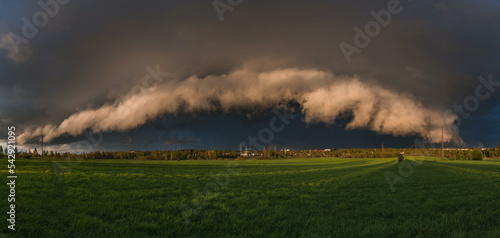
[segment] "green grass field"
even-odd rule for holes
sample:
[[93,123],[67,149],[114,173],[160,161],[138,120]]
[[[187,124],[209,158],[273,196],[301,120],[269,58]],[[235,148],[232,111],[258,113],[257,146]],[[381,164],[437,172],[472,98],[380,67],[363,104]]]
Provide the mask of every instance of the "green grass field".
[[[489,160],[479,161],[435,161],[431,157],[420,163],[408,163],[412,168],[406,167],[401,172],[395,159],[354,159],[319,158],[260,161],[148,161],[124,160],[88,160],[77,162],[68,162],[64,160],[17,160],[16,213],[16,231],[7,230],[8,194],[6,160],[3,164],[2,179],[3,187],[0,191],[3,213],[1,232],[9,237],[371,237],[500,237],[500,161]],[[395,184],[392,192],[384,174],[388,172],[404,180]]]

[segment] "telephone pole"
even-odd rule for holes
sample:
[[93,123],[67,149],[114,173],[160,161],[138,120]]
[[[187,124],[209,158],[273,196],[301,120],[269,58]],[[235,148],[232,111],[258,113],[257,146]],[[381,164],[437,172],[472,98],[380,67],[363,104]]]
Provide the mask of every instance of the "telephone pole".
[[41,158],[43,158],[43,150],[44,152],[43,145],[43,130],[42,128],[41,135]]
[[441,156],[443,160],[444,158],[444,125],[442,128],[442,144],[441,142],[442,146],[441,151]]

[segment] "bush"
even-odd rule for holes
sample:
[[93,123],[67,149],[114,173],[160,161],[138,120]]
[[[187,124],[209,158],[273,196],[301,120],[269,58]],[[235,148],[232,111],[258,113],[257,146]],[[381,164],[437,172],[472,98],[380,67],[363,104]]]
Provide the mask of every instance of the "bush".
[[475,160],[482,160],[483,158],[483,153],[479,150],[474,150],[472,153],[472,159]]
[[456,160],[461,160],[462,158],[459,152],[458,154],[457,152],[456,156]]

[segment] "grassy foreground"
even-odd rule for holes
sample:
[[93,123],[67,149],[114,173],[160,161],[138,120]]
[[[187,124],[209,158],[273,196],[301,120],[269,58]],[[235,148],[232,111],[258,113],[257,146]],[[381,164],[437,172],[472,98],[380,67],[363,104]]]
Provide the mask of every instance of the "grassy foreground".
[[[398,169],[399,164],[393,159],[354,159],[318,158],[263,161],[170,161],[87,160],[78,162],[61,160],[16,160],[16,231],[7,230],[8,192],[6,162],[2,163],[0,197],[3,214],[0,233],[13,237],[241,237],[500,237],[500,161],[436,161],[432,158],[409,163]],[[392,192],[387,179],[394,184]]]

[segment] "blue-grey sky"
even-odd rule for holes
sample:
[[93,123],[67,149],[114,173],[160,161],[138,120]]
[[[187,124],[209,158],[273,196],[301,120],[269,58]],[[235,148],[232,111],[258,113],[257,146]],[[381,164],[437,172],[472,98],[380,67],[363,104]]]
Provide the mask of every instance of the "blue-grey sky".
[[[237,149],[241,143],[249,143],[248,137],[256,136],[259,147],[270,144],[293,149],[372,147],[413,147],[415,139],[440,140],[442,128],[450,146],[497,146],[500,142],[499,130],[500,108],[500,51],[498,26],[500,5],[497,1],[271,1],[91,1],[61,0],[23,1],[6,0],[0,3],[0,127],[15,125],[19,134],[19,142],[30,148],[35,147],[42,128],[52,149],[67,149],[85,139],[95,150],[165,149],[178,144],[183,148],[214,148]],[[291,113],[296,116],[288,123],[278,120],[275,125],[286,124],[284,128],[269,135],[269,124],[276,116],[273,110]],[[0,135],[0,140],[6,140],[6,131]],[[94,139],[88,138],[90,128]]]

